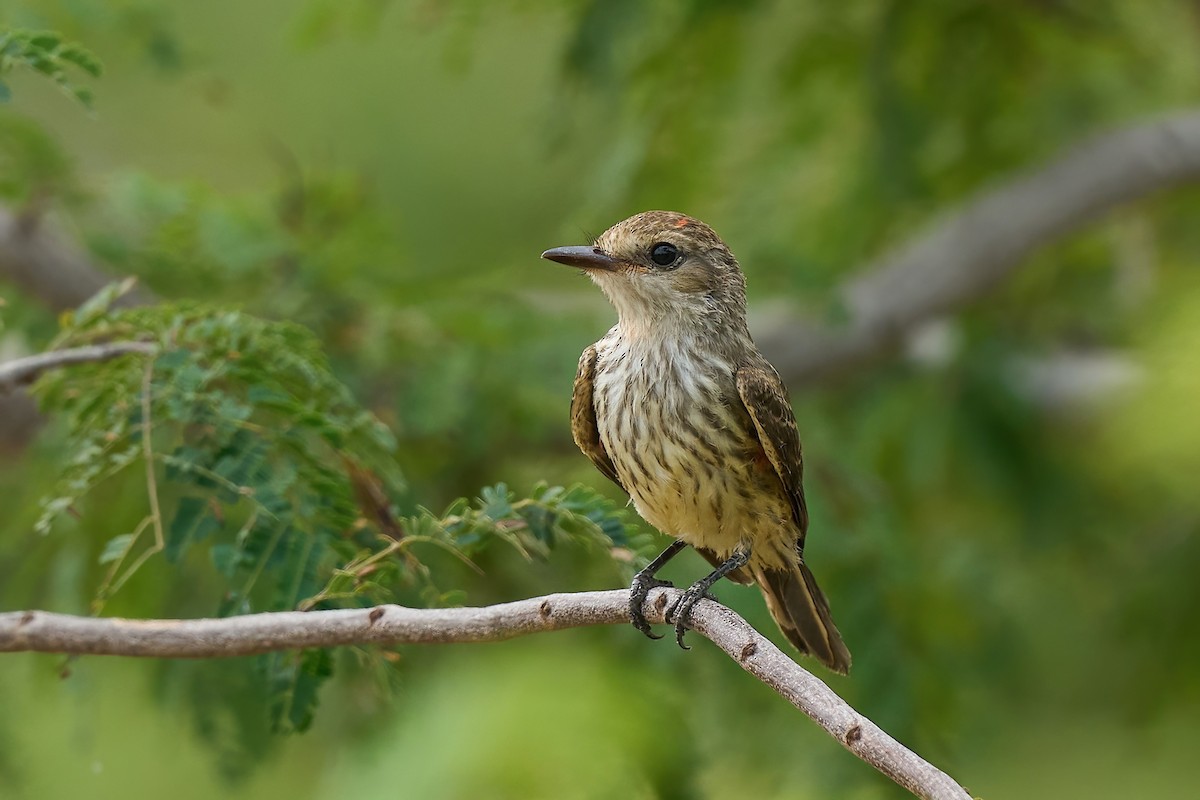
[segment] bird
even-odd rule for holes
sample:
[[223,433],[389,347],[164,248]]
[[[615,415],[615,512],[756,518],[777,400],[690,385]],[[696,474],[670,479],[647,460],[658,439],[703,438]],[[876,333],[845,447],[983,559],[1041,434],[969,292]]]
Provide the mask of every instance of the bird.
[[570,415],[573,440],[600,472],[626,492],[640,517],[675,541],[635,575],[630,587],[629,611],[632,624],[650,638],[658,638],[645,618],[642,605],[652,588],[674,586],[656,575],[667,562],[689,545],[713,565],[712,571],[682,592],[665,614],[682,649],[693,606],[722,578],[759,586],[770,612],[791,645],[838,673],[848,673],[851,655],[831,617],[829,604],[803,557],[809,519],[804,492],[801,442],[788,392],[777,372],[757,348],[747,327],[745,277],[735,256],[712,228],[693,217],[673,211],[645,211],[613,225],[589,246],[556,247],[542,252],[542,258],[581,270],[602,290],[617,312],[617,324],[581,354],[573,387]]

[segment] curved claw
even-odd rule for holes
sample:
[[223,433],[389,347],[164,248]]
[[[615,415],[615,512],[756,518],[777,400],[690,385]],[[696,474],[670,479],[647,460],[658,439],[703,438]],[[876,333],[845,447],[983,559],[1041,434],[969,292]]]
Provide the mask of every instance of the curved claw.
[[669,581],[661,580],[654,577],[637,574],[630,587],[629,613],[633,626],[650,639],[661,639],[663,635],[655,634],[652,630],[642,611],[645,600],[652,589],[662,587],[673,588],[673,584]]
[[684,642],[684,635],[686,631],[686,627],[680,623],[677,622],[675,628],[677,645],[684,650],[690,650],[692,648]]
[[665,617],[670,622],[673,616],[677,645],[684,650],[688,650],[692,648],[684,642],[684,636],[688,628],[693,608],[700,599],[709,599],[717,602],[716,596],[711,593],[703,582],[698,582],[685,591],[667,611]]

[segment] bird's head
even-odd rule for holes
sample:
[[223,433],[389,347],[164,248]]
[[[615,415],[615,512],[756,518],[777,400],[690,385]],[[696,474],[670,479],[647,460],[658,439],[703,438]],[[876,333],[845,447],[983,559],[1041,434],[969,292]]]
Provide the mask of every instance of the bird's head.
[[604,292],[616,308],[623,327],[652,330],[660,326],[693,323],[703,325],[735,324],[744,327],[745,285],[741,269],[727,246],[706,223],[676,212],[648,211],[621,221],[603,233],[591,246],[558,247],[541,253],[543,258],[582,269]]

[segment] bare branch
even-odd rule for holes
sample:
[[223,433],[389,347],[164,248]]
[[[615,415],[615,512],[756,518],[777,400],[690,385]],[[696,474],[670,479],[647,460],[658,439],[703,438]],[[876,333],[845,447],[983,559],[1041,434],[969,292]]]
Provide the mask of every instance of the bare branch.
[[[0,205],[0,279],[8,280],[55,312],[76,307],[114,280],[68,237],[54,230],[45,215],[36,210],[20,213]],[[147,303],[151,297],[143,290],[137,289],[114,302],[117,308]]]
[[[417,609],[388,604],[368,609],[265,613],[218,619],[178,620],[99,619],[35,611],[0,613],[0,652],[38,652],[168,658],[222,658],[309,647],[498,641],[529,634],[584,626],[629,623],[628,592],[617,590],[553,595],[479,608]],[[693,626],[752,675],[776,691],[836,739],[846,749],[919,797],[940,800],[970,800],[970,796],[950,777],[916,755],[848,705],[821,680],[802,668],[732,610],[704,599],[694,609]],[[652,623],[664,623],[664,611],[679,592],[659,589],[650,593],[643,610]]]
[[[36,207],[18,212],[0,205],[0,279],[9,281],[54,312],[77,307],[114,279],[65,234],[56,230],[46,214]],[[23,392],[4,393],[0,385],[0,446],[20,448],[30,439],[41,422],[31,398]],[[147,290],[138,287],[114,300],[114,307],[125,307],[150,302],[154,299]]]
[[99,362],[134,353],[151,355],[158,351],[155,345],[142,342],[115,342],[111,343],[52,351],[9,361],[0,365],[0,394],[31,382],[45,372],[54,369],[77,364]]
[[[1020,173],[932,222],[923,232],[857,272],[841,289],[850,320],[844,325],[830,328],[797,319],[758,336],[762,349],[794,387],[849,369],[894,350],[908,333],[927,320],[965,306],[987,294],[1017,268],[1031,252],[1080,229],[1119,206],[1173,186],[1200,180],[1200,111],[1187,111],[1102,134],[1070,149],[1051,163]],[[55,310],[76,306],[109,281],[104,272],[66,238],[50,230],[45,218],[0,208],[0,278],[8,278]],[[144,293],[124,296],[119,304],[133,305],[153,299]]]
[[1108,132],[1074,147],[1050,163],[1019,174],[933,222],[924,231],[859,272],[846,283],[842,291],[850,322],[839,328],[787,325],[758,338],[765,353],[793,386],[813,382],[829,374],[857,366],[896,348],[915,327],[934,317],[963,307],[984,296],[1020,266],[1031,252],[1076,231],[1119,206],[1167,188],[1200,180],[1200,112],[1190,111]]

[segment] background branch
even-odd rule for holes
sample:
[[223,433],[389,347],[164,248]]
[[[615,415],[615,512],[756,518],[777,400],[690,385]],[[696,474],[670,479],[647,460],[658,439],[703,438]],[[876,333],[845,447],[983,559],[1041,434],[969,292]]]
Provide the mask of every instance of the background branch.
[[[38,300],[51,311],[58,312],[76,307],[115,279],[65,234],[55,229],[47,215],[35,208],[20,212],[0,205],[0,277],[16,285],[21,291]],[[126,307],[152,302],[152,296],[144,290],[137,288],[113,302],[114,307]]]
[[[1022,172],[935,219],[925,230],[867,266],[853,271],[840,291],[850,318],[845,325],[824,327],[804,318],[778,323],[757,337],[763,350],[793,387],[813,383],[893,351],[922,322],[966,306],[988,294],[1037,249],[1074,232],[1121,205],[1171,187],[1200,180],[1200,112],[1188,111],[1104,133],[1071,148],[1049,163]],[[35,212],[22,214],[0,206],[0,277],[11,281],[55,311],[77,306],[112,279],[84,253]],[[153,296],[140,289],[119,299],[118,307],[153,302]]]
[[141,342],[115,342],[111,343],[50,351],[35,355],[16,359],[0,364],[0,394],[30,383],[48,370],[78,364],[105,361],[124,355],[136,353],[147,355],[153,354],[158,350],[154,344]]
[[764,352],[794,388],[856,366],[891,351],[904,342],[904,336],[929,319],[965,307],[988,293],[1020,266],[1031,252],[1078,230],[1121,205],[1171,187],[1200,180],[1200,112],[1189,111],[1105,133],[1072,148],[1048,164],[1022,172],[933,221],[924,231],[853,275],[840,290],[850,319],[844,326],[824,328],[798,321],[781,325],[757,338]]
[[[83,617],[36,611],[0,613],[0,652],[37,652],[169,658],[222,658],[309,647],[499,641],[533,633],[585,626],[629,623],[627,590],[551,595],[481,608],[416,609],[387,604],[368,609],[264,613],[218,619],[178,620],[132,620]],[[692,626],[750,673],[789,701],[855,755],[919,797],[940,800],[970,800],[970,795],[947,775],[912,752],[851,707],[822,681],[801,667],[732,610],[705,599],[694,608]],[[679,592],[659,589],[650,593],[644,611],[649,622],[664,623],[664,612]]]
[[[37,204],[25,210],[16,210],[0,205],[0,280],[8,281],[55,313],[76,307],[115,279],[67,236],[56,228]],[[39,426],[40,418],[33,400],[23,391],[4,392],[0,384],[0,447],[19,449],[31,438]],[[115,299],[112,307],[126,307],[154,302],[154,295],[137,286]]]

